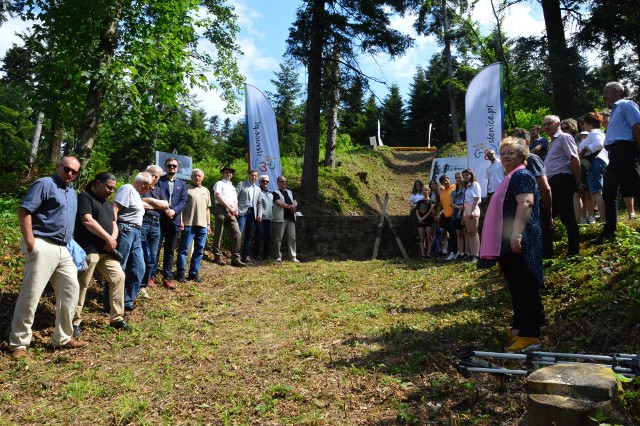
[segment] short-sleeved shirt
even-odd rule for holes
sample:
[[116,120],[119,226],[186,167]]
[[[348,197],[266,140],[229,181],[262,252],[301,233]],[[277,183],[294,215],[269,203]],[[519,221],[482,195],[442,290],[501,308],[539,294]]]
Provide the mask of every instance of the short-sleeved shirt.
[[225,179],[222,179],[214,184],[213,188],[214,196],[217,192],[223,198],[228,205],[237,208],[238,202],[237,192],[236,189],[231,182]]
[[117,220],[119,222],[132,224],[141,226],[145,211],[141,197],[137,190],[130,184],[125,184],[119,189],[114,198],[114,202],[123,207],[119,212]]
[[514,221],[517,209],[517,195],[525,193],[530,193],[534,195],[534,204],[531,211],[531,215],[522,233],[522,255],[529,271],[532,273],[540,287],[544,286],[542,254],[542,237],[540,224],[539,201],[539,193],[537,183],[535,178],[531,173],[526,170],[518,170],[511,177],[504,201],[503,206],[503,228],[501,250],[501,255],[504,255],[511,251],[511,239]]
[[[149,191],[143,194],[141,198],[150,198],[167,201],[167,199],[165,191],[157,185]],[[150,216],[158,218],[162,217],[161,211],[153,209],[145,211],[145,216]]]
[[464,201],[466,203],[473,203],[475,198],[482,198],[482,190],[480,184],[475,181],[465,188]]
[[67,243],[71,240],[73,235],[77,210],[77,195],[71,184],[67,185],[56,175],[39,179],[30,186],[19,207],[26,209],[31,213],[32,229],[34,236],[51,239],[63,243]]
[[450,218],[453,214],[453,207],[451,206],[451,202],[452,194],[455,189],[455,185],[450,185],[449,188],[443,188],[439,195],[443,213],[445,217]]
[[543,160],[545,159],[548,152],[548,144],[549,144],[548,140],[544,137],[540,137],[534,141],[529,145],[529,149],[532,150],[540,145],[542,148],[539,154],[535,154],[537,155]]
[[112,203],[108,199],[102,200],[98,199],[94,193],[90,190],[86,190],[78,196],[78,209],[76,219],[75,233],[74,236],[77,243],[88,253],[99,253],[103,254],[107,252],[103,247],[106,241],[89,231],[82,222],[82,217],[87,214],[91,215],[94,220],[111,236],[113,229],[114,215]]
[[505,171],[500,161],[496,159],[496,161],[489,165],[486,171],[486,177],[488,182],[487,187],[487,193],[494,193],[497,189],[500,184],[505,178]]
[[207,227],[209,223],[207,216],[207,213],[211,206],[211,200],[210,191],[206,188],[202,186],[196,187],[191,184],[187,184],[187,203],[183,213],[183,222],[185,226],[190,226]]
[[625,99],[621,99],[613,104],[604,144],[606,146],[618,141],[634,141],[632,127],[640,122],[640,111],[638,105],[633,101]]
[[421,216],[424,216],[429,210],[434,203],[431,199],[424,199],[417,202],[416,208],[418,212]]
[[546,176],[546,173],[543,161],[538,155],[530,153],[527,162],[526,169],[532,173],[534,177]]
[[423,194],[419,193],[413,193],[409,195],[410,205],[417,205],[418,202],[424,198]]
[[570,163],[572,157],[578,158],[577,146],[572,136],[562,132],[557,132],[553,137],[547,156],[544,162],[547,176],[550,177],[561,174],[572,174]]

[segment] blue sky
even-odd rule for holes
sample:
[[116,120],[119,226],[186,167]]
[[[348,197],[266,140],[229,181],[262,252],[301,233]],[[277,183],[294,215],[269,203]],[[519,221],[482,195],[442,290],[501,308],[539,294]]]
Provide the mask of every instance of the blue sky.
[[[238,37],[238,42],[244,54],[238,58],[241,73],[245,76],[247,83],[253,84],[264,92],[275,90],[269,80],[274,79],[285,52],[289,28],[294,20],[296,10],[302,2],[298,0],[232,0],[228,2],[235,7],[241,32]],[[398,84],[405,100],[417,66],[425,66],[434,52],[439,49],[433,37],[418,36],[412,28],[415,16],[395,17],[390,25],[394,28],[410,33],[416,39],[415,46],[404,56],[391,61],[385,54],[375,58],[361,57],[362,68],[366,73],[384,81],[389,85],[393,83]],[[539,36],[543,34],[544,28],[541,9],[536,2],[522,2],[509,9],[505,15],[504,30],[510,37],[534,35]],[[25,31],[30,25],[14,18],[0,27],[0,55],[14,43],[19,43],[16,32]],[[222,110],[224,106],[215,91],[203,92],[195,89],[194,93],[200,100],[200,105],[211,115],[215,114],[226,117]],[[484,31],[489,31],[495,21],[491,11],[491,0],[480,0],[475,8],[474,19],[479,22]],[[381,100],[388,94],[388,88],[380,84],[373,84],[372,89]],[[303,81],[305,77],[304,67],[299,67],[298,71]],[[242,113],[231,118],[236,120]],[[243,99],[238,103],[243,107]],[[212,46],[202,45],[206,49]]]

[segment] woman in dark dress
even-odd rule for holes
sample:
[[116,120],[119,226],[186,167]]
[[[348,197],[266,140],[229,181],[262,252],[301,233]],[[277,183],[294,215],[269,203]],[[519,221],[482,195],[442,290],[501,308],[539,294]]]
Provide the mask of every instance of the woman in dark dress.
[[524,141],[509,137],[500,144],[500,157],[507,176],[492,198],[485,218],[479,267],[487,266],[496,260],[499,262],[512,299],[513,319],[510,338],[505,349],[509,352],[516,352],[539,349],[540,345],[540,329],[544,316],[540,292],[543,286],[541,230],[539,212],[539,194],[536,179],[524,166],[529,153],[528,149]]

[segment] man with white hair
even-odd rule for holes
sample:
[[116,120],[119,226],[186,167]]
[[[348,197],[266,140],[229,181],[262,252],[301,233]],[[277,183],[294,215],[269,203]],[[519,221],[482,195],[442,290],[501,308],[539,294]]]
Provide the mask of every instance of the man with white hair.
[[618,82],[610,82],[605,85],[603,92],[603,97],[606,103],[611,106],[611,113],[605,138],[604,147],[608,152],[609,162],[605,173],[602,197],[605,205],[605,223],[601,235],[590,242],[600,245],[605,239],[615,238],[617,223],[617,194],[620,187],[628,194],[640,196],[640,109],[636,103],[626,98],[631,94],[629,88]]
[[149,190],[153,182],[153,178],[149,172],[140,172],[136,176],[132,184],[125,184],[119,189],[114,198],[114,216],[118,226],[118,242],[117,249],[123,256],[121,263],[122,268],[125,272],[125,288],[124,309],[129,312],[135,309],[134,301],[140,288],[145,269],[145,261],[142,249],[141,231],[145,208],[141,195]]
[[259,184],[261,191],[260,198],[258,204],[258,216],[257,220],[259,225],[259,233],[256,237],[257,239],[255,248],[257,253],[261,256],[262,260],[266,260],[270,258],[272,242],[273,198],[273,193],[267,189],[270,181],[269,175],[260,175]]
[[579,254],[579,231],[573,207],[574,192],[583,192],[580,176],[580,163],[576,144],[572,135],[560,131],[561,123],[559,117],[554,115],[548,115],[543,118],[543,128],[546,134],[551,137],[550,146],[544,163],[552,194],[552,216],[559,214],[561,219],[567,230],[568,248],[567,254],[570,256]]
[[144,298],[150,297],[147,291],[147,287],[155,288],[155,281],[159,248],[161,240],[161,228],[160,224],[162,216],[169,206],[165,193],[157,184],[162,174],[162,168],[157,165],[149,165],[145,171],[151,174],[153,180],[150,190],[141,195],[145,205],[145,213],[143,219],[141,233],[141,240],[146,262],[145,272],[142,280],[139,295]]
[[[182,218],[184,226],[179,245],[177,261],[177,269],[178,281],[182,283],[190,280],[198,282],[202,281],[199,274],[201,259],[202,261],[207,235],[211,232],[210,219],[211,198],[209,189],[201,186],[205,176],[201,169],[195,168],[191,174],[191,184],[187,184],[187,204],[182,214]],[[194,247],[187,278],[185,275],[186,261],[189,249],[193,241]]]

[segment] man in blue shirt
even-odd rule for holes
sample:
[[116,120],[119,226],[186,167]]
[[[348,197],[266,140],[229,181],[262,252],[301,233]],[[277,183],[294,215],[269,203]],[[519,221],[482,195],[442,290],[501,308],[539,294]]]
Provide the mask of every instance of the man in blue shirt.
[[611,113],[604,144],[609,156],[609,164],[604,176],[603,194],[602,194],[605,206],[605,224],[601,235],[590,242],[598,245],[606,239],[615,238],[617,219],[617,196],[618,190],[621,186],[624,194],[640,196],[640,109],[632,100],[624,99],[631,95],[629,89],[618,82],[608,82],[603,91],[603,97],[606,103],[611,106]]
[[548,151],[548,141],[542,134],[542,130],[541,126],[533,125],[530,130],[530,141],[529,150],[531,154],[535,154],[541,158],[544,162]]
[[21,246],[25,259],[24,278],[15,307],[9,339],[9,345],[14,359],[29,359],[28,348],[32,338],[32,327],[39,300],[48,282],[51,282],[56,298],[56,312],[55,327],[51,340],[52,346],[67,348],[79,348],[89,345],[84,341],[72,340],[73,327],[72,323],[79,295],[78,270],[67,247],[72,238],[77,210],[77,196],[73,188],[72,182],[79,173],[80,164],[75,157],[64,157],[56,168],[56,172],[53,176],[39,179],[31,185],[20,206],[18,213],[20,228],[23,235]]

